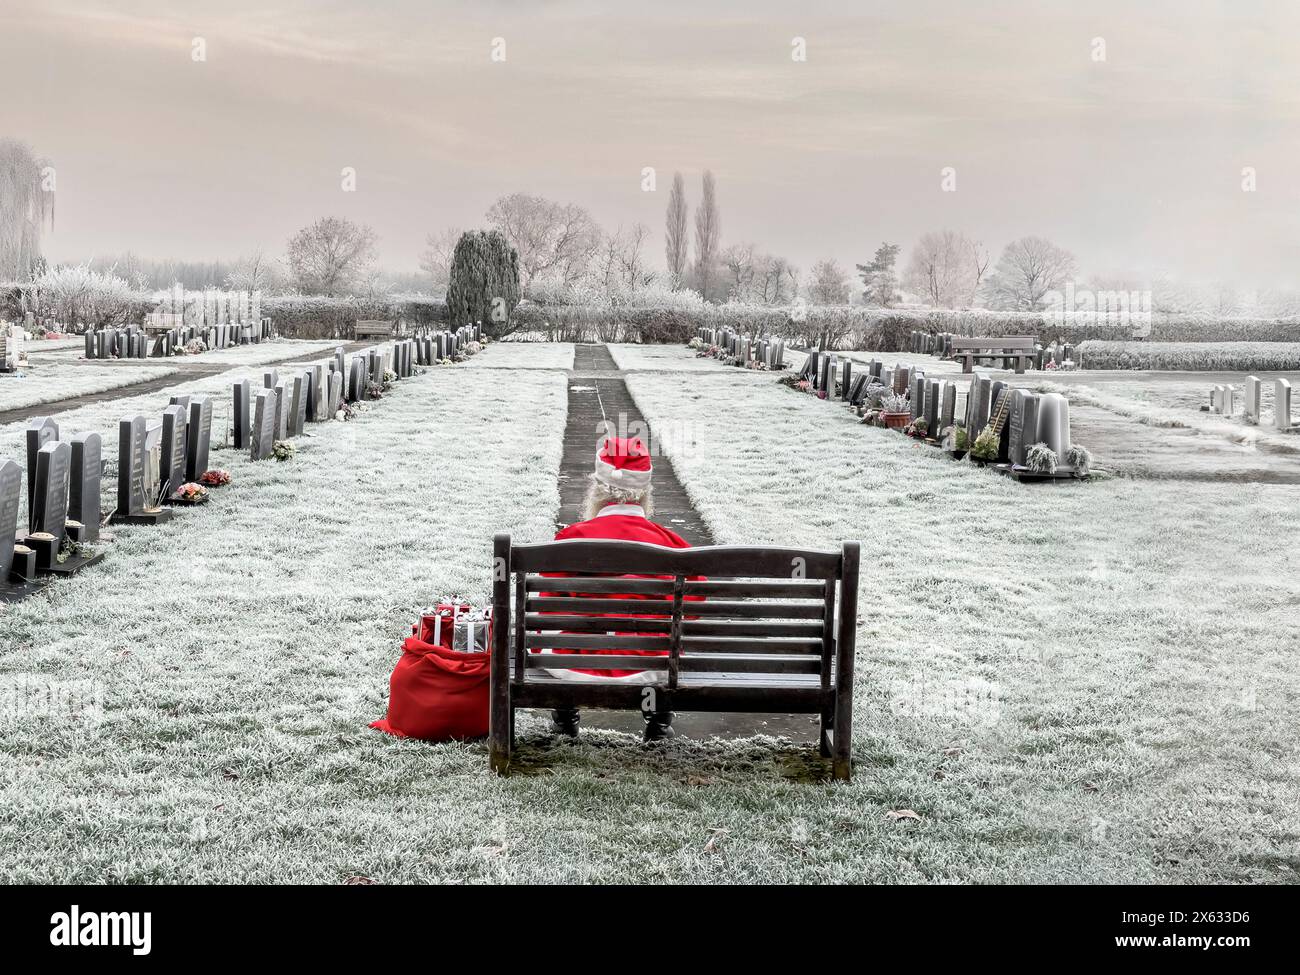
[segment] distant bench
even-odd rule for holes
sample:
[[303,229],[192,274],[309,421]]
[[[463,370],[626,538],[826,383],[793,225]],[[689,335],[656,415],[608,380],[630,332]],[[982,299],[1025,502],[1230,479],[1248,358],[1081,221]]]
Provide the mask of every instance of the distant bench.
[[[819,748],[823,757],[831,757],[834,778],[849,779],[859,559],[859,542],[844,542],[840,551],[722,546],[676,549],[634,542],[583,539],[513,546],[509,534],[495,535],[491,657],[490,762],[495,772],[508,773],[513,745],[515,708],[590,707],[637,710],[816,714],[820,719]],[[552,671],[576,670],[654,670],[659,680],[653,684],[560,678]],[[653,656],[572,652],[594,650],[663,651]]]
[[980,338],[955,337],[951,339],[951,358],[961,361],[963,374],[972,372],[976,359],[1003,359],[1003,368],[1009,368],[1006,363],[1014,363],[1014,372],[1022,375],[1035,357],[1035,338],[1027,336]]
[[365,338],[391,338],[395,329],[393,321],[373,320],[358,320],[354,329],[354,335],[357,340]]

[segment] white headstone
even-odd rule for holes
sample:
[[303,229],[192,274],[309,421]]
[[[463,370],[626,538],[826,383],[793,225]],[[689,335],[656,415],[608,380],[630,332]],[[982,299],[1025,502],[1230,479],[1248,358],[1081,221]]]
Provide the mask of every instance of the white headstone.
[[1275,380],[1274,407],[1275,427],[1279,430],[1288,430],[1291,425],[1291,406],[1292,388],[1288,380],[1280,378]]

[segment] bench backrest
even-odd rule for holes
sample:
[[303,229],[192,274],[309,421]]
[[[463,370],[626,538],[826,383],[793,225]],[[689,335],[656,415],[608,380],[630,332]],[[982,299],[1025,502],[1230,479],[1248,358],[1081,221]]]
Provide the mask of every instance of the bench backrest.
[[394,325],[393,321],[378,320],[357,320],[354,333],[357,337],[366,336],[392,335]]
[[[724,546],[677,549],[637,542],[578,540],[512,546],[508,534],[495,536],[493,654],[513,653],[516,681],[525,681],[529,668],[666,670],[665,684],[675,689],[680,673],[817,674],[828,688],[837,665],[837,647],[851,668],[855,634],[859,549],[857,542],[846,542],[839,552],[795,549]],[[577,649],[667,651],[667,656],[565,654]]]
[[1034,336],[1013,336],[1011,337],[972,338],[966,337],[953,337],[951,341],[951,348],[953,352],[990,350],[997,351],[1032,351],[1035,344]]

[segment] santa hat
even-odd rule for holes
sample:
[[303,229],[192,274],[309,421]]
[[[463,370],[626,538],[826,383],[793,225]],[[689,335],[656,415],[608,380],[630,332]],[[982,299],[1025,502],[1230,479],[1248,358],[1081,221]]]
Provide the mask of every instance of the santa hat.
[[637,492],[644,491],[650,486],[652,467],[650,456],[643,441],[639,438],[625,438],[611,437],[605,439],[598,451],[595,463],[595,478],[609,487]]

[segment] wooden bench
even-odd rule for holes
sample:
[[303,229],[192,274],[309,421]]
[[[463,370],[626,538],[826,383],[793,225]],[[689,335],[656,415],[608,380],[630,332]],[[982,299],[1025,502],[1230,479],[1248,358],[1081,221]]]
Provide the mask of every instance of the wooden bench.
[[357,320],[354,330],[354,337],[358,340],[365,338],[387,338],[392,337],[394,330],[394,322],[381,320]]
[[1014,369],[1017,374],[1023,374],[1029,362],[1033,361],[1035,338],[1027,336],[984,338],[953,337],[951,341],[951,355],[953,359],[962,360],[962,373],[971,373],[976,359],[1002,359],[1004,369],[1008,362],[1014,362]]
[[[510,769],[515,709],[589,707],[640,710],[817,714],[820,718],[819,748],[838,779],[849,779],[859,554],[858,542],[845,542],[840,551],[721,546],[675,549],[638,542],[575,540],[513,546],[507,533],[494,538],[493,609],[489,751],[492,769],[504,775]],[[656,683],[564,679],[551,670],[655,670]],[[662,656],[563,653],[590,649],[665,650]],[[541,573],[579,577],[558,579]],[[660,607],[663,615],[645,618]]]

